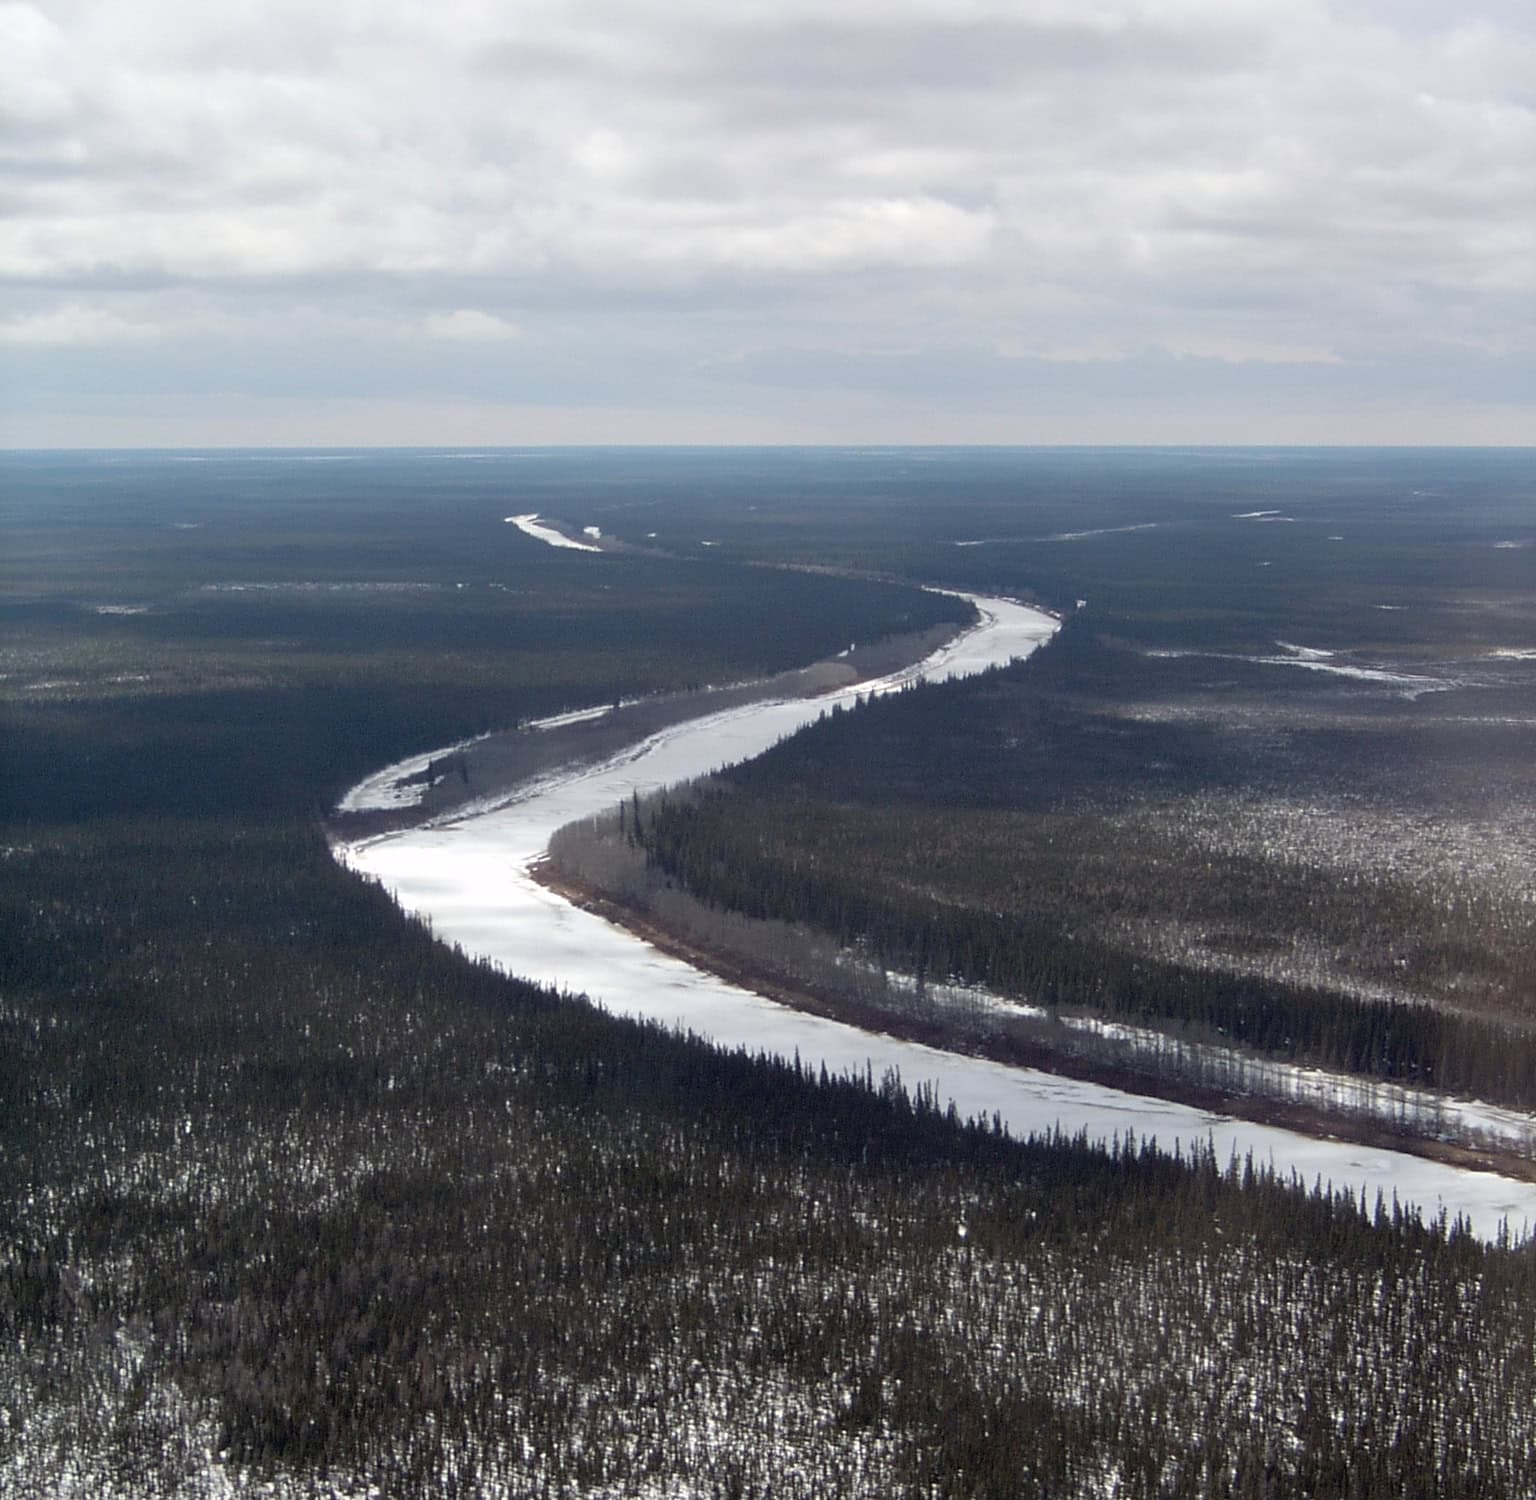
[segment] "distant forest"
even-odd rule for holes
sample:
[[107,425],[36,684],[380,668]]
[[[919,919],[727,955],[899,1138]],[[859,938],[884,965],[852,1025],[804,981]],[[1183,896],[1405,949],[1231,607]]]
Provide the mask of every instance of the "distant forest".
[[[1076,530],[1152,513],[1202,466],[1127,495],[1129,460],[950,456],[918,480],[893,456],[660,454],[526,455],[492,466],[391,453],[300,465],[243,456],[9,455],[0,460],[0,720],[0,1494],[208,1497],[267,1484],[272,1495],[1004,1495],[1528,1497],[1536,1429],[1536,1248],[1269,1175],[1253,1162],[1174,1159],[1138,1141],[1012,1140],[991,1121],[963,1121],[890,1078],[834,1077],[609,1018],[580,999],[541,991],[452,952],[330,858],[320,819],[346,785],[380,765],[490,727],[624,696],[758,674],[953,616],[954,605],[894,579],[965,572],[979,586],[1001,565],[933,533]],[[805,836],[791,768],[803,753],[842,830],[905,753],[905,716],[960,725],[966,695],[921,694],[824,725],[742,776],[720,810],[780,807],[785,838]],[[563,556],[502,525],[512,509],[603,527],[635,552]],[[1211,509],[1255,509],[1279,482],[1264,463],[1238,494],[1227,466]],[[1034,580],[1015,563],[1014,591],[1088,593],[1062,565]],[[886,582],[752,565],[754,561],[861,567]],[[1029,669],[974,691],[1031,698]],[[639,551],[650,532],[677,537],[672,558]],[[930,808],[965,809],[925,772]],[[1332,482],[1353,493],[1360,476],[1347,456]],[[907,830],[875,819],[871,848]]]

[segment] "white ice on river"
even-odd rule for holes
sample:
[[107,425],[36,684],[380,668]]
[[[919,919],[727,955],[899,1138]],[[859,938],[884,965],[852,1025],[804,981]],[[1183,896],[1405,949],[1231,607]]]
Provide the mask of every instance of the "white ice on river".
[[504,517],[505,523],[513,525],[528,536],[557,548],[590,552],[601,552],[601,548],[589,542],[583,542],[567,536],[542,520],[536,512]]
[[1059,1128],[1107,1141],[1130,1131],[1170,1149],[1213,1145],[1223,1162],[1235,1153],[1312,1183],[1318,1177],[1375,1201],[1377,1191],[1434,1215],[1466,1216],[1478,1234],[1491,1238],[1505,1219],[1517,1235],[1536,1222],[1536,1186],[1389,1151],[1308,1137],[1142,1096],[875,1035],[788,1008],[696,969],[545,890],[530,875],[558,827],[611,810],[618,802],[758,754],[835,703],[896,688],[922,675],[934,679],[969,675],[1030,653],[1058,627],[1055,619],[1010,601],[978,598],[983,623],[909,671],[810,700],[765,701],[673,726],[602,764],[556,773],[450,820],[341,847],[337,854],[352,868],[380,880],[406,911],[430,920],[436,936],[526,978],[590,996],[615,1014],[651,1019],[692,1030],[724,1046],[763,1050],[839,1072],[897,1071],[908,1088],[926,1085],[965,1116],[1000,1117],[1016,1136]]

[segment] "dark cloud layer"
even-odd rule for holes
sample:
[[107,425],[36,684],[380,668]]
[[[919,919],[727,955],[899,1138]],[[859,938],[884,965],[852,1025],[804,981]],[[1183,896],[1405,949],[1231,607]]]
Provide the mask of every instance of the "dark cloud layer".
[[338,7],[260,0],[196,9],[157,0],[0,4],[0,357],[6,369],[0,440],[17,443],[278,441],[804,440],[1528,441],[1536,434],[1531,313],[1536,294],[1536,31],[1523,4],[1379,0],[1076,0],[912,0],[706,5],[703,0],[417,1]]

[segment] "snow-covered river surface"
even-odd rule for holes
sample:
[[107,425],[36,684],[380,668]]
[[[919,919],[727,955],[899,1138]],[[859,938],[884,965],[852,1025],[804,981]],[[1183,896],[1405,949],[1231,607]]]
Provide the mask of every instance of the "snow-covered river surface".
[[615,1014],[654,1019],[695,1031],[724,1046],[766,1050],[838,1071],[898,1070],[908,1088],[927,1085],[964,1115],[1000,1116],[1016,1135],[1060,1128],[1106,1140],[1129,1131],[1167,1147],[1213,1144],[1222,1161],[1237,1152],[1311,1183],[1318,1177],[1375,1200],[1378,1190],[1426,1213],[1466,1216],[1478,1234],[1491,1238],[1505,1220],[1517,1236],[1536,1224],[1536,1185],[1383,1150],[1312,1138],[1110,1088],[934,1050],[795,1011],[693,968],[544,889],[529,876],[558,827],[611,809],[621,801],[756,755],[839,701],[897,688],[919,676],[934,680],[969,675],[1028,654],[1056,630],[1054,618],[1010,601],[977,597],[982,624],[910,670],[811,699],[768,700],[675,725],[604,763],[553,774],[434,824],[337,847],[347,866],[380,880],[406,911],[429,919],[437,936],[520,976],[592,997]]

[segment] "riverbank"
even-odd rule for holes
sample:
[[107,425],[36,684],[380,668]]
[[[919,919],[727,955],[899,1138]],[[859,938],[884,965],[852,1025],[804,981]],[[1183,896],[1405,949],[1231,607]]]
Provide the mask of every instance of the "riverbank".
[[1059,622],[1011,601],[975,597],[983,624],[903,673],[812,699],[773,699],[679,723],[594,764],[558,766],[444,818],[415,814],[411,828],[367,836],[331,830],[336,858],[380,883],[406,912],[429,924],[438,939],[533,982],[592,998],[611,1013],[694,1033],[725,1049],[795,1059],[834,1075],[893,1076],[962,1115],[995,1120],[1019,1137],[1081,1134],[1092,1142],[1155,1139],[1165,1151],[1213,1151],[1220,1160],[1249,1158],[1285,1177],[1328,1182],[1361,1198],[1410,1205],[1427,1218],[1463,1219],[1484,1239],[1527,1233],[1536,1221],[1536,1183],[1489,1170],[1493,1157],[1477,1153],[1438,1159],[1403,1151],[1388,1131],[1384,1147],[1345,1142],[1327,1121],[1312,1135],[1149,1094],[1139,1079],[1126,1089],[932,1046],[781,1004],[676,957],[539,884],[532,872],[561,828],[615,814],[618,805],[753,757],[830,708],[925,677],[931,680],[980,672],[1026,655],[1050,637]]
[[349,791],[326,822],[331,843],[353,843],[483,811],[525,791],[545,776],[598,765],[668,730],[692,721],[773,700],[812,700],[842,689],[858,689],[916,669],[963,641],[981,623],[979,615],[967,624],[937,627],[851,647],[841,655],[760,679],[584,709],[510,728],[403,760],[380,770]]
[[530,877],[546,890],[628,932],[667,955],[791,1009],[914,1044],[1146,1096],[1249,1123],[1291,1131],[1317,1139],[1398,1152],[1464,1170],[1488,1172],[1526,1183],[1536,1183],[1536,1161],[1507,1149],[1431,1137],[1374,1116],[1184,1083],[1003,1031],[957,1026],[936,1009],[926,1018],[861,1003],[824,985],[788,983],[721,945],[705,943],[699,936],[623,900],[546,859],[530,867]]

